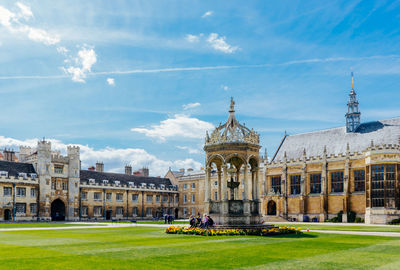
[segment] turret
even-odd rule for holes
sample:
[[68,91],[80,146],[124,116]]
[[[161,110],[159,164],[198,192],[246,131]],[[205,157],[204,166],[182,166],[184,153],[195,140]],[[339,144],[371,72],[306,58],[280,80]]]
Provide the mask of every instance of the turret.
[[348,109],[346,115],[345,114],[346,120],[346,132],[355,132],[358,127],[360,124],[360,116],[361,114],[358,107],[359,103],[358,104],[356,93],[354,89],[354,77],[352,72],[352,88],[349,95],[349,101],[347,105]]

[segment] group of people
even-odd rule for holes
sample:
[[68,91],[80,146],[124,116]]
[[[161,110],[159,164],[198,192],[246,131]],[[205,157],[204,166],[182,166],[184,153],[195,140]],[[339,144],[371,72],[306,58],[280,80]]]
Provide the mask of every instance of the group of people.
[[165,214],[164,217],[165,224],[173,224],[174,218],[173,216],[168,214],[169,215]]
[[202,218],[200,214],[197,215],[199,216],[191,216],[190,219],[190,227],[193,228],[208,228],[213,226],[214,224],[214,222],[212,218],[208,215],[204,214]]

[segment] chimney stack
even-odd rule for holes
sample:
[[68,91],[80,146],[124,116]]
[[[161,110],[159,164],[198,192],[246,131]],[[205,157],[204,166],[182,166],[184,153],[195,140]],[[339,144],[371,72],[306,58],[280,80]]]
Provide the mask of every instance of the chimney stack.
[[13,150],[9,150],[5,149],[3,153],[4,155],[4,160],[7,161],[13,162],[17,160],[16,159],[15,152]]
[[93,166],[91,166],[87,169],[90,171],[95,171],[95,167]]
[[104,166],[103,162],[97,162],[96,165],[96,171],[99,172],[104,172]]
[[125,168],[125,174],[130,175],[132,175],[132,167],[130,165],[126,165]]

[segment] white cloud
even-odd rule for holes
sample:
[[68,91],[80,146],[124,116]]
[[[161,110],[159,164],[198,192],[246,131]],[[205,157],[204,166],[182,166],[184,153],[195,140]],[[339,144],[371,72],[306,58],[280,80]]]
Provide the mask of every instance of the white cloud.
[[85,80],[84,80],[91,71],[92,66],[96,63],[97,59],[97,56],[93,48],[89,48],[89,47],[85,45],[78,52],[77,56],[73,60],[75,66],[70,66],[66,68],[64,67],[63,69],[65,73],[71,76],[72,76],[72,80],[76,82],[85,82]]
[[[127,148],[116,148],[108,147],[101,149],[95,149],[87,145],[75,144],[80,147],[80,149],[82,164],[82,169],[85,169],[99,161],[103,161],[105,165],[105,170],[113,172],[123,172],[125,164],[130,164],[133,168],[138,169],[146,165],[150,170],[150,175],[160,176],[164,176],[168,170],[169,167],[178,168],[191,168],[200,169],[201,165],[202,164],[192,159],[169,161],[160,159],[143,149]],[[13,148],[17,150],[19,146],[23,145],[25,146],[36,147],[38,139],[31,139],[21,140],[0,136],[0,148]],[[68,145],[59,140],[53,139],[48,139],[52,144],[52,149],[57,150],[64,154]]]
[[187,34],[185,38],[186,40],[187,41],[191,43],[196,43],[200,41],[200,35],[198,36],[190,34]]
[[42,29],[29,26],[25,21],[26,21],[33,17],[33,13],[29,7],[19,2],[15,3],[19,9],[18,12],[13,12],[1,6],[0,7],[0,25],[2,25],[12,33],[19,34],[23,34],[33,41],[42,43],[46,45],[52,45],[56,44],[60,42],[60,38],[56,35],[51,34],[46,31]]
[[212,124],[201,120],[184,115],[175,114],[173,118],[168,119],[164,120],[158,125],[154,125],[149,128],[132,128],[131,131],[138,132],[144,134],[149,137],[158,139],[163,142],[168,138],[183,138],[200,139],[205,137],[205,132],[214,128]]
[[60,54],[66,55],[67,54],[69,50],[62,46],[58,47],[57,48],[57,52],[62,53]]
[[221,87],[224,91],[228,91],[229,89],[229,87],[225,85],[221,85]]
[[190,154],[199,154],[202,152],[198,149],[193,148],[186,146],[177,146],[178,149],[185,150]]
[[21,12],[21,16],[27,19],[34,16],[33,15],[33,14],[30,8],[30,7],[27,6],[20,2],[17,2],[16,4],[19,8]]
[[192,103],[186,104],[182,106],[184,110],[192,109],[200,106],[201,104],[197,102],[196,103]]
[[107,78],[106,80],[109,85],[111,86],[115,86],[115,82],[114,78]]
[[213,15],[213,11],[209,11],[205,12],[202,16],[202,18],[205,18]]
[[233,53],[239,49],[239,47],[237,46],[233,46],[229,45],[226,41],[226,37],[222,36],[218,37],[220,36],[216,33],[211,33],[207,39],[208,44],[213,48],[216,50],[226,53],[230,54]]

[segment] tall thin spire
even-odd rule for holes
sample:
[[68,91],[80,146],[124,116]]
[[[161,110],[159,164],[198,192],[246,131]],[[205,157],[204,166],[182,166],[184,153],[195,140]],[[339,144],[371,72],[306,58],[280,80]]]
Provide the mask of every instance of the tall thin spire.
[[347,112],[345,116],[346,118],[346,132],[355,132],[358,127],[360,124],[360,116],[361,114],[358,107],[359,103],[358,104],[356,93],[354,89],[354,76],[353,72],[351,72],[352,80],[352,88],[349,95],[349,100],[347,104]]

